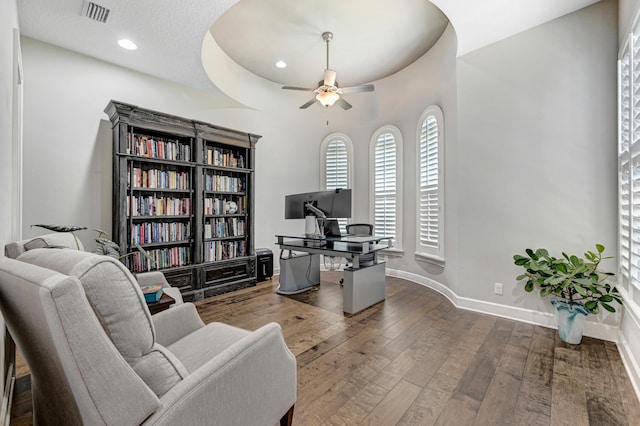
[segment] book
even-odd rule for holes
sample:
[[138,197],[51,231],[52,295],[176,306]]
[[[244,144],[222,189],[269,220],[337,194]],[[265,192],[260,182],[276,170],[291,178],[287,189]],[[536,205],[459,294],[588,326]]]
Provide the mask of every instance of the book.
[[146,302],[149,303],[157,302],[160,298],[163,292],[163,288],[162,284],[153,284],[141,286],[141,289],[144,295]]

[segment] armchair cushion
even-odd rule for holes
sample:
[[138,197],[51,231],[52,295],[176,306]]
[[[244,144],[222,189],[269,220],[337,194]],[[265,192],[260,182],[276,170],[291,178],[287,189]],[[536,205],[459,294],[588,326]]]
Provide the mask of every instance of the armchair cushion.
[[203,327],[168,346],[168,348],[183,364],[189,373],[193,373],[208,361],[217,356],[238,341],[252,333],[245,330],[221,323],[211,323]]
[[168,346],[189,334],[205,326],[196,309],[192,303],[187,303],[176,306],[175,308],[160,312],[152,316],[156,332],[156,342],[164,346]]
[[34,264],[57,271],[61,273],[79,278],[85,291],[88,300],[105,332],[123,356],[136,372],[159,397],[189,374],[181,362],[162,346],[155,343],[155,329],[143,295],[138,284],[128,270],[121,263],[110,257],[74,250],[46,249],[33,249],[19,256],[18,260]]

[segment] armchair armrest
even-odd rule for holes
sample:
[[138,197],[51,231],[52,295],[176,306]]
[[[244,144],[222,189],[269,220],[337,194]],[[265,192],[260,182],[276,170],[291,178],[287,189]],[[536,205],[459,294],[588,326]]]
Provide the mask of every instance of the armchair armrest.
[[197,312],[195,306],[191,303],[183,303],[172,308],[158,313],[152,316],[154,327],[156,331],[156,342],[164,346],[167,346],[187,335],[197,330],[205,325]]
[[161,271],[151,271],[149,272],[142,272],[136,274],[136,278],[138,282],[141,286],[145,285],[154,284],[162,284],[163,288],[170,287],[164,275]]
[[166,279],[165,275],[160,271],[152,271],[148,272],[137,273],[136,277],[139,285],[142,286],[152,284],[162,284],[165,293],[172,297],[176,301],[175,306],[183,303],[182,296],[179,289],[171,286]]
[[147,419],[146,424],[276,424],[281,418],[296,402],[296,359],[286,346],[279,324],[270,323],[240,340],[185,378],[165,394],[160,401],[163,406]]

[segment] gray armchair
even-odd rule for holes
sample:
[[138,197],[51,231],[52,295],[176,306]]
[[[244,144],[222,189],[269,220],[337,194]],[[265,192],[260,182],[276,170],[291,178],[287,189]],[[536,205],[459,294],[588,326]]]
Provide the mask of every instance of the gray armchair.
[[253,332],[220,323],[203,324],[193,304],[185,303],[155,315],[150,315],[139,287],[127,269],[115,259],[75,250],[49,248],[28,250],[14,259],[0,258],[0,308],[8,328],[31,371],[34,424],[183,425],[272,425],[278,422],[290,425],[296,396],[296,360],[286,346],[279,325],[272,322]]

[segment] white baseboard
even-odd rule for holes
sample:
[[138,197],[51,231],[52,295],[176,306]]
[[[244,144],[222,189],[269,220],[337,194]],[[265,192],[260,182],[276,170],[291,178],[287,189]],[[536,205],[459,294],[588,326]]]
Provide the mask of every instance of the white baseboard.
[[[417,274],[387,268],[386,272],[389,276],[401,278],[427,287],[436,291],[448,298],[455,307],[459,308],[542,326],[557,329],[555,314],[542,312],[467,298],[457,296],[452,290],[438,282]],[[635,354],[624,335],[618,327],[589,321],[585,321],[584,336],[615,342],[637,396],[640,401],[640,368],[633,354]],[[634,312],[628,310],[625,312],[631,312],[632,320],[640,325],[640,317],[636,317]]]
[[640,401],[640,367],[634,357],[634,351],[632,351],[628,342],[621,331],[618,338],[619,340],[617,344],[618,350],[621,355],[622,360],[637,397]]
[[[423,276],[416,274],[387,268],[387,275],[404,279],[430,288],[440,293],[446,297],[458,308],[496,316],[551,328],[557,329],[556,320],[554,314],[527,309],[457,296],[452,290],[438,282]],[[617,342],[618,331],[618,327],[590,321],[586,321],[583,335],[609,341]]]

